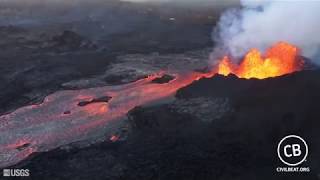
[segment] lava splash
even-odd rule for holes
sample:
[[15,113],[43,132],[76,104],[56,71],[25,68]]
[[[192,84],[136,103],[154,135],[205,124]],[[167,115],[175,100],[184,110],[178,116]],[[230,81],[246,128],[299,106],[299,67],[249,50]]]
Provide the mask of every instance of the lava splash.
[[218,65],[218,74],[225,75],[234,74],[241,78],[245,78],[248,79],[253,78],[262,79],[271,77],[275,77],[283,75],[302,70],[304,62],[300,56],[300,50],[295,46],[288,43],[283,42],[279,42],[274,45],[266,51],[266,52],[263,56],[260,51],[256,49],[252,49],[246,54],[244,58],[239,65],[231,62],[230,57],[226,56],[222,59]]

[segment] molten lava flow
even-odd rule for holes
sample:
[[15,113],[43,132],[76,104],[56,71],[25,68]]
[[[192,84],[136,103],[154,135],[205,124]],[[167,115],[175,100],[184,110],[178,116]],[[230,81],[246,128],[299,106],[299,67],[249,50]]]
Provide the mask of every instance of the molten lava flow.
[[[162,76],[164,72],[159,73],[129,84],[114,86],[108,86],[88,89],[69,91],[60,91],[50,95],[39,105],[33,105],[20,108],[8,114],[0,116],[0,167],[6,167],[15,164],[29,156],[32,152],[46,151],[75,142],[90,141],[100,137],[105,137],[106,132],[111,132],[113,128],[119,127],[115,124],[125,116],[129,111],[135,107],[140,106],[172,96],[177,90],[190,84],[194,81],[204,77],[209,78],[217,73],[225,75],[232,73],[244,78],[262,78],[278,76],[300,70],[302,66],[302,62],[298,60],[298,48],[286,43],[278,43],[267,51],[264,58],[257,49],[251,50],[245,57],[240,65],[232,64],[228,57],[224,57],[219,66],[206,73],[192,72],[175,74],[175,78],[168,83],[160,84],[154,83],[153,80]],[[119,137],[115,136],[111,136],[111,141],[117,141]],[[112,98],[105,101],[105,97]]]
[[218,66],[218,73],[222,75],[227,75],[231,73],[235,74],[239,77],[248,79],[253,78],[262,79],[270,77],[274,77],[279,76],[301,70],[303,65],[303,61],[299,57],[299,49],[293,45],[283,42],[279,42],[267,50],[267,51],[263,57],[259,51],[259,50],[255,49],[251,49],[246,55],[242,62],[238,65],[231,63],[228,57],[224,57],[220,62]]
[[[141,106],[174,95],[177,90],[192,83],[194,81],[204,77],[212,77],[216,72],[201,73],[193,72],[194,73],[176,74],[174,79],[167,83],[162,84],[154,83],[153,80],[163,76],[164,72],[148,76],[147,78],[129,84],[114,86],[108,86],[88,89],[71,91],[60,91],[46,97],[43,103],[38,105],[34,105],[23,107],[9,114],[0,116],[0,167],[6,167],[15,164],[24,159],[34,152],[46,151],[74,142],[79,142],[85,140],[91,140],[100,137],[105,136],[106,132],[112,132],[113,129],[118,127],[117,123],[121,119],[134,107]],[[95,99],[100,99],[104,97],[112,97],[107,101],[92,101]],[[116,136],[111,136],[110,141],[115,142],[120,138]],[[91,102],[84,105],[80,102]]]

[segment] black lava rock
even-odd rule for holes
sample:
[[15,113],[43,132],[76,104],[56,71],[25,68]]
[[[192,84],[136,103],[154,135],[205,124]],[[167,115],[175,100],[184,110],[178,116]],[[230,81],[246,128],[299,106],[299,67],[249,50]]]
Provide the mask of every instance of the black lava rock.
[[154,79],[152,82],[155,83],[160,84],[164,84],[169,82],[175,78],[176,77],[174,77],[170,75],[165,74],[165,75],[162,76],[162,77]]
[[[178,100],[191,101],[195,98],[228,98],[234,111],[227,116],[222,116],[214,121],[201,121],[201,116],[196,116],[182,110],[176,111],[172,103],[149,107],[137,107],[128,113],[130,130],[126,140],[113,142],[108,141],[80,149],[76,148],[68,150],[55,150],[41,154],[16,166],[20,168],[29,168],[33,177],[51,179],[187,179],[193,180],[204,179],[305,179],[317,179],[320,171],[319,157],[320,151],[318,134],[320,114],[318,110],[318,102],[320,102],[320,70],[316,71],[304,71],[280,77],[261,80],[254,79],[248,80],[233,77],[215,76],[208,79],[202,79],[180,90],[177,94]],[[277,157],[277,145],[282,138],[290,134],[295,134],[303,137],[308,143],[310,150],[308,161],[303,162],[302,166],[311,168],[311,173],[278,173],[275,168],[286,166]],[[208,106],[206,101],[204,106],[199,107],[209,109],[214,105]],[[214,107],[211,112],[213,117],[217,113]],[[219,103],[223,101],[211,101]]]

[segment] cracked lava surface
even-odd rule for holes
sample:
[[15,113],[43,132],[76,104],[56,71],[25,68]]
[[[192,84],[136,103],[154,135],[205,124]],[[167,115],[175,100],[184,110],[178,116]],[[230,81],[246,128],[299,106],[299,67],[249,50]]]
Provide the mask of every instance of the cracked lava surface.
[[152,83],[154,79],[161,77],[165,73],[161,72],[159,73],[126,85],[110,86],[80,90],[73,90],[59,91],[46,97],[42,103],[38,105],[32,105],[20,108],[13,112],[0,117],[0,167],[4,167],[13,165],[28,157],[31,153],[47,151],[72,143],[102,137],[107,130],[112,128],[114,124],[122,118],[126,116],[127,112],[137,106],[139,106],[174,95],[177,90],[203,77],[210,77],[214,75],[214,72],[204,74],[195,72],[182,75],[176,75],[174,79],[167,83],[162,84]]

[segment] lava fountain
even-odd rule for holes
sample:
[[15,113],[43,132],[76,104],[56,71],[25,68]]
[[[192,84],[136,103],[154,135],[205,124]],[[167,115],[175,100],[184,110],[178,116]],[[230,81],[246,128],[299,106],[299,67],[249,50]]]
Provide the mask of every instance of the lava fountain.
[[233,73],[239,77],[248,79],[253,78],[262,79],[271,77],[275,77],[291,73],[297,71],[302,70],[304,62],[300,56],[299,49],[293,45],[283,42],[279,42],[274,45],[268,49],[263,56],[260,51],[256,49],[252,49],[246,54],[244,58],[239,65],[231,62],[230,58],[226,56],[219,62],[218,67],[218,73],[222,75],[227,75]]
[[301,70],[303,63],[299,58],[299,50],[292,45],[281,42],[270,48],[264,56],[257,50],[253,49],[247,54],[242,62],[238,65],[231,62],[228,57],[223,58],[217,67],[212,68],[210,72],[205,73],[193,72],[176,74],[174,79],[167,83],[161,84],[154,83],[153,80],[162,76],[164,72],[147,77],[136,82],[117,86],[108,86],[83,90],[65,91],[60,91],[46,97],[42,104],[22,107],[8,114],[0,116],[0,167],[5,167],[15,164],[24,159],[34,152],[46,151],[75,142],[84,141],[95,141],[100,138],[105,137],[106,133],[120,126],[114,124],[118,123],[132,109],[137,106],[141,106],[174,95],[178,89],[184,87],[201,78],[207,77],[211,77],[217,73],[225,75],[233,73],[242,78],[257,78],[261,79],[265,78],[278,76],[296,71]]

